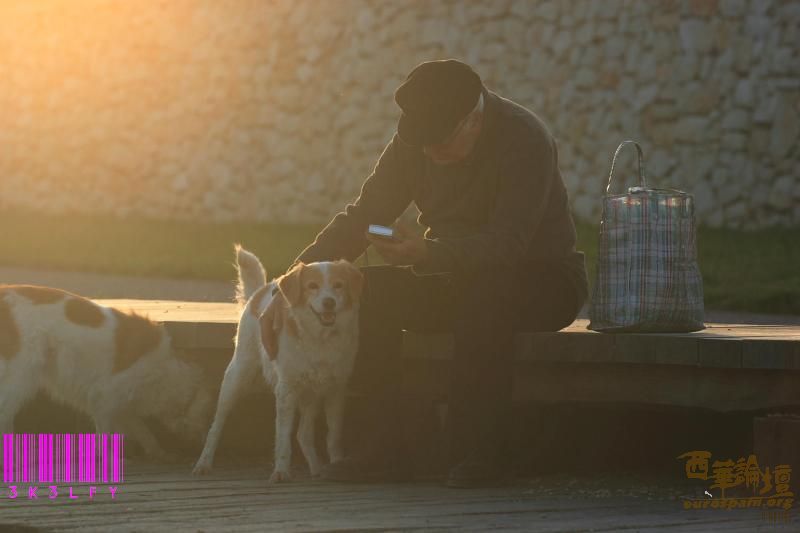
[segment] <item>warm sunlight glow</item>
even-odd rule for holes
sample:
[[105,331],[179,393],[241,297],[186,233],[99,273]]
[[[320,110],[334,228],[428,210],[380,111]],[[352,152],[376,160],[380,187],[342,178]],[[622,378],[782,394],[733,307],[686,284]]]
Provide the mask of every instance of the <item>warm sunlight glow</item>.
[[[62,209],[86,205],[88,197],[101,212],[112,195],[118,205],[134,206],[165,186],[180,192],[189,188],[191,177],[205,172],[223,181],[263,163],[264,151],[252,146],[252,139],[232,138],[236,131],[267,125],[272,120],[257,96],[272,92],[265,85],[265,79],[275,79],[275,65],[264,65],[273,29],[271,14],[287,6],[280,4],[271,12],[264,2],[221,1],[199,3],[185,0],[151,1],[92,0],[4,1],[0,2],[0,107],[2,115],[0,171],[9,190],[35,180],[39,197],[25,200],[34,208],[39,202],[53,205],[55,194]],[[241,149],[232,152],[230,143],[238,144]]]

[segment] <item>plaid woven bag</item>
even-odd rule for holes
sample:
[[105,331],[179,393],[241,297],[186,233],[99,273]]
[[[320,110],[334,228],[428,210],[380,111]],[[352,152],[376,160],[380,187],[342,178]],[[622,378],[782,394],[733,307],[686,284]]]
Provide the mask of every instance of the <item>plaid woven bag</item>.
[[[697,261],[693,196],[680,190],[647,188],[645,178],[642,149],[638,143],[628,140],[621,143],[614,153],[603,203],[596,273],[590,305],[590,320],[589,329],[604,332],[688,332],[704,329],[704,313],[702,280]],[[611,182],[617,156],[625,144],[634,144],[638,154],[639,187],[630,187],[626,194],[610,194]]]

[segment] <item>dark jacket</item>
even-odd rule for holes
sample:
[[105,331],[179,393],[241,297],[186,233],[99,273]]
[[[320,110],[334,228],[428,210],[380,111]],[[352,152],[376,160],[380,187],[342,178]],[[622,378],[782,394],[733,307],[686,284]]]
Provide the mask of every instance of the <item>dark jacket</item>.
[[576,231],[569,209],[568,195],[559,170],[556,142],[543,122],[532,111],[486,90],[482,129],[475,147],[466,159],[450,165],[435,165],[420,149],[408,146],[395,135],[383,152],[373,171],[363,184],[359,197],[325,227],[295,261],[310,262],[343,258],[354,262],[369,245],[364,234],[369,224],[391,225],[413,200],[420,211],[418,222],[428,228],[425,233],[428,257],[424,264],[413,265],[416,274],[451,272],[486,272],[505,267],[517,267],[546,262],[563,269],[573,283],[581,303],[587,297],[588,289],[583,253],[575,251]]

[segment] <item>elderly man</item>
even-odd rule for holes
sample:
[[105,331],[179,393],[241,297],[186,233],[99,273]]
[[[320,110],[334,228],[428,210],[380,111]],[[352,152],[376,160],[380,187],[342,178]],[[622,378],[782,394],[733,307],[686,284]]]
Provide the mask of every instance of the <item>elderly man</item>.
[[[363,267],[365,286],[361,307],[360,344],[352,385],[364,392],[375,412],[369,438],[351,457],[327,467],[321,477],[333,480],[375,480],[395,478],[405,469],[399,443],[399,382],[402,330],[454,333],[454,347],[449,394],[450,459],[453,464],[446,484],[461,487],[492,485],[502,481],[510,466],[506,461],[509,435],[515,331],[556,331],[572,323],[588,294],[583,254],[575,249],[576,233],[558,163],[556,142],[542,121],[533,112],[488,90],[471,67],[453,59],[420,63],[396,91],[395,99],[402,111],[397,130],[362,187],[359,197],[332,220],[294,262],[309,262],[342,258],[354,261],[372,244],[389,265]],[[427,228],[423,238],[399,226],[399,240],[392,241],[372,236],[366,232],[369,224],[392,225],[413,200],[420,212],[418,223]]]

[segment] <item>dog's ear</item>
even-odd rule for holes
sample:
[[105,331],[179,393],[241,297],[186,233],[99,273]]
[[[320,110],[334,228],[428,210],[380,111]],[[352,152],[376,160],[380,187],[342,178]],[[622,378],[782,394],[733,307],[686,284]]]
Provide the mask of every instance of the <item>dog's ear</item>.
[[343,266],[344,265],[348,283],[348,289],[351,301],[354,302],[359,302],[362,294],[364,282],[364,277],[360,269],[348,261],[342,261]]
[[278,279],[278,286],[281,293],[288,302],[293,307],[300,304],[302,293],[302,284],[301,282],[303,269],[305,268],[305,264],[300,262]]
[[270,360],[277,360],[278,352],[278,341],[283,325],[281,307],[282,303],[280,298],[274,298],[259,318],[259,322],[261,331],[261,342],[265,349]]

